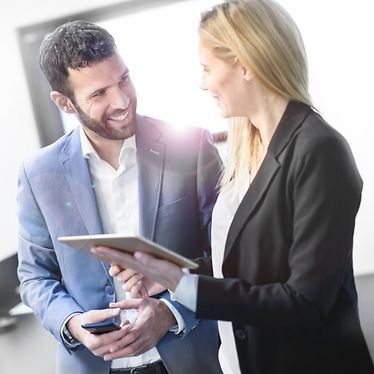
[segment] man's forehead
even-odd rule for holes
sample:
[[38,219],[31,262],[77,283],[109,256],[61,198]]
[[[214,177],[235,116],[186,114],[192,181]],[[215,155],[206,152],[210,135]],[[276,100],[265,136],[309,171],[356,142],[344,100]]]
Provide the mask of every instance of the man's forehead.
[[109,85],[116,84],[122,76],[128,74],[129,70],[120,57],[114,56],[110,58],[82,68],[76,69],[68,68],[68,83],[73,89],[78,88],[82,88],[86,91],[94,89],[99,89]]

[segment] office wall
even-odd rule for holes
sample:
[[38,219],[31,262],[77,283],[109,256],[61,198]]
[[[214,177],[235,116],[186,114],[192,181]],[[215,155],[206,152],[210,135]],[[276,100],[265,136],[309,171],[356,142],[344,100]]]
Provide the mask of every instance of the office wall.
[[28,89],[19,49],[16,32],[16,28],[84,10],[90,8],[105,6],[109,1],[103,0],[68,0],[61,2],[42,0],[4,0],[0,6],[0,11],[2,18],[0,25],[0,44],[1,52],[0,67],[2,88],[0,92],[0,173],[1,177],[0,192],[1,225],[0,230],[0,260],[16,252],[17,244],[17,236],[16,199],[18,168],[22,159],[39,148],[39,141],[30,101]]
[[[374,116],[372,110],[374,99],[372,91],[374,84],[374,54],[372,46],[372,35],[374,35],[374,25],[370,18],[373,13],[373,0],[358,0],[352,5],[351,1],[340,0],[280,0],[295,18],[302,32],[308,54],[310,69],[311,90],[315,104],[329,122],[347,138],[355,155],[359,169],[365,182],[362,204],[357,220],[354,258],[355,272],[360,274],[374,272],[374,232],[371,218],[374,214],[374,189],[373,156],[371,152],[374,130]],[[114,3],[109,0],[83,0],[79,2],[68,0],[61,3],[44,0],[14,0],[8,5],[1,5],[1,13],[6,15],[0,25],[0,43],[3,53],[0,62],[3,88],[0,93],[0,172],[2,176],[0,202],[3,213],[0,240],[0,259],[15,252],[17,243],[16,198],[17,171],[19,163],[25,156],[39,147],[38,139],[16,37],[15,28],[84,10]],[[149,70],[144,72],[152,79],[153,71]],[[190,110],[187,100],[184,111]]]
[[328,122],[346,137],[351,147],[364,183],[361,207],[357,217],[354,244],[354,267],[356,273],[374,273],[374,232],[373,228],[374,202],[374,182],[372,145],[374,133],[374,113],[372,109],[374,101],[374,51],[373,46],[374,25],[372,17],[374,13],[374,2],[370,0],[360,0],[353,2],[346,0],[317,0],[313,1],[305,0],[279,0],[288,9],[297,21],[307,50],[310,74],[310,89],[314,103]]

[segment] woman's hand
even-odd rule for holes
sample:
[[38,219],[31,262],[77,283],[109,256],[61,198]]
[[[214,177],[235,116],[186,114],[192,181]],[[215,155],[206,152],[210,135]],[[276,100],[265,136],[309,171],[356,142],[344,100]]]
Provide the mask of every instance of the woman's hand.
[[161,292],[165,291],[165,288],[159,284],[147,278],[142,274],[135,271],[131,269],[123,267],[117,264],[112,264],[109,270],[109,274],[113,277],[118,281],[124,284],[122,286],[125,291],[130,292],[130,296],[133,298],[144,298],[155,295]]
[[96,257],[109,263],[113,263],[118,264],[124,268],[133,270],[138,273],[140,273],[150,280],[157,283],[174,292],[183,274],[182,269],[176,265],[166,260],[157,259],[150,255],[139,252],[137,252],[133,255],[122,252],[115,249],[101,246],[91,248],[91,251]]

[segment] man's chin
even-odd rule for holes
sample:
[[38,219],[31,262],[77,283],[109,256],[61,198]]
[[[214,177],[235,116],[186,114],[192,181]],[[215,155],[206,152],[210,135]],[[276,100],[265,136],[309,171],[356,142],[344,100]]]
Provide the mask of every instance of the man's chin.
[[128,138],[129,138],[135,134],[135,126],[131,126],[130,128],[126,127],[127,128],[120,130],[122,131],[116,131],[110,134],[107,134],[106,138],[113,140],[124,140]]

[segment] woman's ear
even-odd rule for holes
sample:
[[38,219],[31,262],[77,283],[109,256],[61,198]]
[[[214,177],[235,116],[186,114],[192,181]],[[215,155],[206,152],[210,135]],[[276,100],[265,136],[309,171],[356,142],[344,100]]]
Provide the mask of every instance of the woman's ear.
[[66,113],[76,113],[76,110],[73,104],[70,99],[61,93],[57,91],[51,91],[50,96],[51,100],[55,103],[57,107]]
[[244,80],[248,82],[252,81],[253,77],[253,75],[252,71],[248,69],[243,67],[243,74]]

